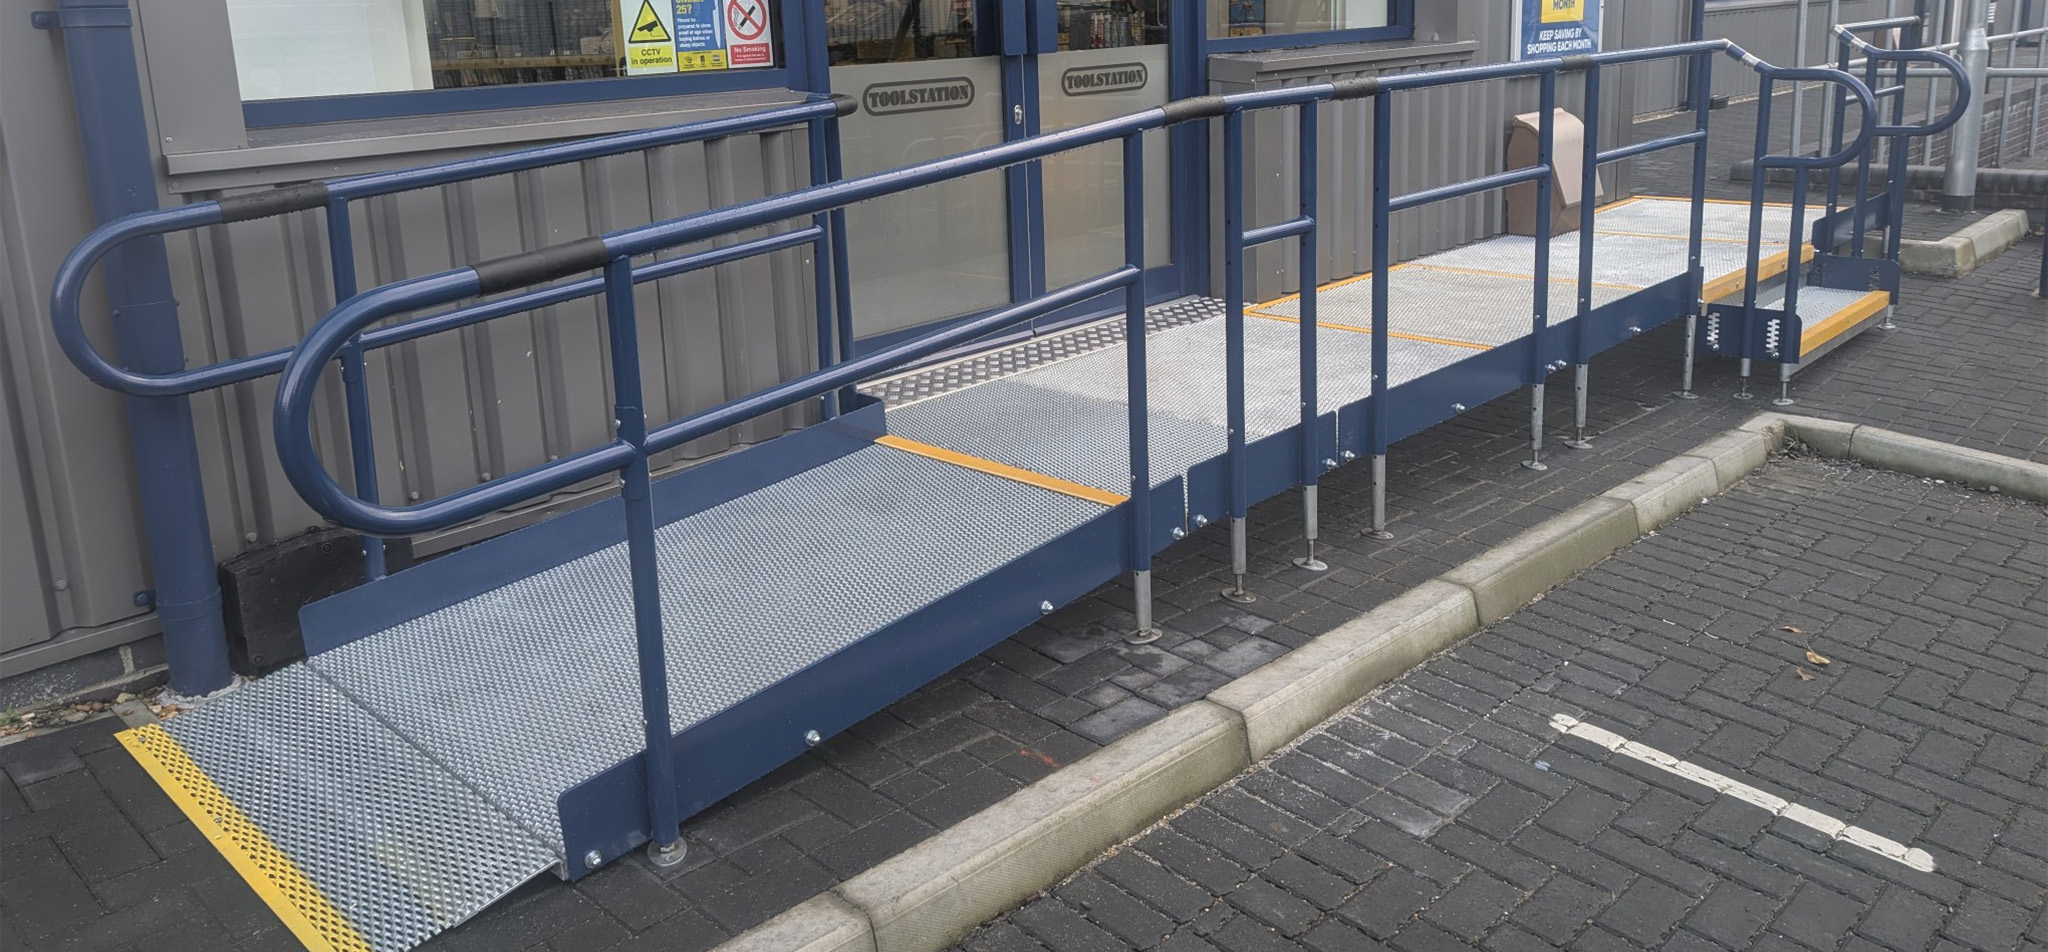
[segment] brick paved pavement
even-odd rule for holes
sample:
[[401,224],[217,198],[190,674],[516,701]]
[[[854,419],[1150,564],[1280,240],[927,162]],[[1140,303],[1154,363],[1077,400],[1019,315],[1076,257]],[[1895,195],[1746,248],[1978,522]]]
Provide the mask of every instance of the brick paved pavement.
[[[1888,950],[2048,948],[2048,508],[1852,465],[1808,459],[1779,462],[1508,618],[1425,663],[1224,788],[962,943],[963,952],[1136,948],[1187,951],[1580,948]],[[1555,714],[1567,714],[1932,854],[1937,868],[1925,874],[1551,727]],[[1805,660],[1808,647],[1833,661],[1824,667]]]
[[[555,948],[601,951],[637,936],[652,948],[700,949],[757,923],[1032,781],[1537,522],[1634,475],[1763,407],[1732,400],[1732,363],[1703,361],[1697,402],[1672,400],[1679,341],[1670,327],[1595,360],[1593,417],[1597,450],[1553,452],[1548,473],[1522,470],[1524,398],[1511,395],[1397,445],[1390,459],[1392,517],[1400,539],[1390,544],[1361,540],[1368,485],[1361,466],[1332,473],[1323,483],[1326,574],[1309,576],[1287,563],[1300,550],[1298,508],[1290,496],[1254,509],[1251,587],[1264,597],[1249,607],[1218,602],[1215,576],[1227,563],[1227,537],[1214,526],[1164,554],[1157,567],[1160,622],[1171,632],[1154,646],[1129,648],[1116,635],[1129,621],[1129,591],[1114,584],[1052,616],[690,822],[691,858],[680,870],[657,872],[636,859],[619,862],[573,886],[540,880],[433,944],[442,949]],[[198,840],[123,753],[104,748],[104,725],[0,749],[7,864],[0,887],[0,947],[65,948],[117,951],[168,932],[205,936],[204,947],[262,949],[292,947],[211,850],[189,850]],[[2032,240],[1960,282],[1907,279],[1899,331],[1864,335],[1797,378],[1798,412],[1852,418],[2013,455],[2048,458],[2048,308],[2030,296],[2040,247]],[[1740,152],[1744,106],[1716,114],[1715,174]],[[12,920],[66,907],[76,922],[17,936]],[[1568,422],[1567,386],[1553,386],[1552,423]],[[74,761],[54,749],[100,746]],[[1644,137],[1672,132],[1665,123],[1638,126]],[[1645,162],[1643,178],[1656,182],[1669,171]],[[1717,194],[1747,194],[1721,181]]]

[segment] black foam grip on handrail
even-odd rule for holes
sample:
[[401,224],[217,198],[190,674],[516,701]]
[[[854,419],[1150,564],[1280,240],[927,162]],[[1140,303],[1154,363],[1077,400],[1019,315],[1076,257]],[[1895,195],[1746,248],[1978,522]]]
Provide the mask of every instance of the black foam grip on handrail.
[[612,257],[601,237],[592,236],[556,245],[480,262],[471,266],[478,279],[478,294],[489,294],[497,291],[526,286],[581,272],[603,267]]
[[858,111],[859,103],[857,99],[850,94],[835,92],[829,96],[835,107],[836,111],[835,116],[841,119]]
[[1228,105],[1224,97],[1217,95],[1205,95],[1178,100],[1167,103],[1162,107],[1167,125],[1189,120],[1221,116],[1227,111]]
[[1594,66],[1594,58],[1589,54],[1574,54],[1561,57],[1560,72],[1584,71]]
[[310,182],[220,198],[216,201],[222,213],[222,224],[266,218],[293,212],[325,207],[329,201],[329,188],[325,182]]
[[1364,98],[1376,95],[1381,91],[1381,80],[1377,77],[1357,77],[1348,79],[1339,80],[1332,82],[1333,92],[1332,99],[1338,101]]

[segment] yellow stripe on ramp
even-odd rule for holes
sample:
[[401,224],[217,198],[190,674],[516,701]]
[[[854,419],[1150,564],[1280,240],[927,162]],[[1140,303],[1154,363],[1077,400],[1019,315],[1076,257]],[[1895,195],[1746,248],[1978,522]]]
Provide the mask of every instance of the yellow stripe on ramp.
[[1128,501],[1126,496],[1078,483],[966,454],[949,449],[892,435],[885,435],[875,439],[877,444],[969,469],[1112,507]]
[[232,801],[190,758],[160,725],[152,724],[117,733],[117,739],[216,849],[301,942],[313,952],[372,952],[372,947],[325,895]]

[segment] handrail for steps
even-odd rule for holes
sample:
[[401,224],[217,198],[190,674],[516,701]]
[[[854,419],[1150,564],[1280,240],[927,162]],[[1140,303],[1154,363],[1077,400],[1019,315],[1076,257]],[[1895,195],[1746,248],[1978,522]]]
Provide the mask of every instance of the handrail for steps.
[[[1841,205],[1843,164],[1826,167],[1826,211],[1811,230],[1816,253],[1816,276],[1823,285],[1888,291],[1895,303],[1900,273],[1895,263],[1903,226],[1904,140],[1938,134],[1962,119],[1972,94],[1966,73],[1958,60],[1934,49],[1883,49],[1862,40],[1856,33],[1910,27],[1917,34],[1918,19],[1911,16],[1836,25],[1839,71],[1849,73],[1855,51],[1863,51],[1864,83],[1876,97],[1892,99],[1892,117],[1888,124],[1866,108],[1858,134],[1866,143],[1879,138],[1889,143],[1892,169],[1885,202],[1872,202],[1870,172],[1873,149],[1858,148],[1854,198],[1845,217]],[[1807,279],[1806,268],[1788,267],[1781,302],[1773,309],[1779,312],[1777,341],[1768,339],[1770,325],[1757,305],[1765,191],[1771,167],[1792,169],[1790,248],[1798,248],[1808,237],[1805,219],[1811,165],[1791,163],[1780,157],[1758,157],[1752,177],[1748,256],[1744,296],[1740,312],[1743,338],[1741,374],[1746,395],[1751,359],[1760,355],[1779,364],[1780,404],[1790,403],[1785,390],[1793,368],[1803,356],[1798,301]],[[1931,63],[1952,75],[1958,88],[1947,115],[1915,126],[1904,123],[1906,72],[1910,63]],[[1757,148],[1761,155],[1769,137],[1774,76],[1762,77],[1758,105]],[[1883,260],[1866,259],[1863,235],[1875,217],[1887,225],[1887,250]],[[1837,93],[1832,126],[1833,147],[1842,150],[1848,98]],[[1836,256],[1842,216],[1850,219],[1849,254]],[[1877,88],[1882,65],[1897,63],[1896,85]],[[1795,149],[1802,133],[1792,130]]]
[[[1830,156],[1781,158],[1782,165],[1803,170],[1840,166],[1869,144],[1876,109],[1871,93],[1855,76],[1829,69],[1785,69],[1764,63],[1728,41],[1717,39],[1638,50],[1350,80],[1173,102],[1159,108],[879,173],[524,253],[372,289],[345,301],[316,325],[292,355],[279,384],[275,436],[287,477],[315,509],[344,526],[377,534],[405,534],[446,527],[607,472],[621,474],[646,741],[643,758],[651,852],[658,863],[676,861],[679,827],[648,456],[755,416],[831,394],[934,353],[1068,305],[1121,289],[1124,297],[1130,476],[1128,563],[1135,575],[1140,629],[1150,624],[1151,491],[1145,354],[1143,132],[1183,122],[1221,118],[1231,124],[1245,110],[1293,106],[1310,115],[1318,103],[1375,97],[1382,130],[1393,93],[1496,79],[1539,78],[1552,98],[1557,74],[1674,57],[1733,56],[1766,78],[1837,83],[1861,104],[1864,120],[1852,145]],[[678,420],[649,427],[642,405],[634,314],[634,258],[780,221],[832,212],[850,204],[1119,139],[1123,150],[1124,264],[1085,281],[868,355],[819,369],[763,391]],[[618,437],[598,447],[418,505],[392,508],[349,496],[323,467],[311,439],[311,408],[321,374],[370,325],[409,312],[598,269],[606,293]],[[1530,181],[1541,191],[1539,210],[1548,208],[1552,130],[1545,122],[1539,165],[1402,197],[1387,188],[1391,135],[1375,140],[1374,229],[1377,261],[1385,264],[1390,210]],[[1243,472],[1243,308],[1241,298],[1230,306],[1230,397],[1232,470]],[[1375,299],[1373,402],[1384,413],[1387,301],[1382,293]],[[1310,207],[1298,223],[1253,230],[1255,241],[1295,237],[1312,244],[1317,221]],[[1231,150],[1225,156],[1225,183],[1241,180],[1242,156]],[[1549,216],[1540,211],[1538,249],[1551,238]],[[1548,268],[1537,271],[1537,301],[1547,300]],[[1705,131],[1669,142],[1704,148]],[[1315,323],[1304,319],[1301,333],[1312,348]],[[1246,240],[1239,221],[1230,240]],[[1242,275],[1230,276],[1241,295]]]

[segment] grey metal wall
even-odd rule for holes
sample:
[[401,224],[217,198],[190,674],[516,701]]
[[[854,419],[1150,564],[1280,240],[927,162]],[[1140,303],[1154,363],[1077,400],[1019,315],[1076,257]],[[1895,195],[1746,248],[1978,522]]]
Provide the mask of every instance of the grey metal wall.
[[[1739,0],[1707,6],[1705,28],[1707,38],[1727,38],[1768,62],[1788,66],[1794,63],[1796,48],[1796,24],[1799,0]],[[1624,37],[1627,46],[1636,47],[1683,41],[1688,35],[1693,0],[1626,0],[1630,11]],[[1643,66],[1638,69],[1637,107],[1640,114],[1654,114],[1678,108],[1684,95],[1683,76],[1676,65]],[[1831,62],[1835,55],[1828,22],[1829,0],[1805,0],[1808,6],[1807,64]],[[1755,74],[1724,58],[1714,64],[1711,95],[1732,97],[1755,96],[1758,88]],[[1887,16],[1887,0],[1839,0],[1839,22],[1854,22]],[[1911,0],[1891,0],[1896,9],[1910,12]]]
[[[1418,42],[1398,49],[1374,44],[1316,50],[1287,50],[1211,57],[1210,92],[1223,93],[1506,61],[1510,56],[1513,27],[1496,4],[1459,0],[1455,3],[1417,4]],[[1394,100],[1392,188],[1398,195],[1503,171],[1507,136],[1512,116],[1538,110],[1540,90],[1535,80],[1463,84],[1396,95]],[[1371,271],[1370,168],[1373,146],[1371,102],[1324,103],[1319,114],[1319,279],[1327,281]],[[1299,121],[1293,110],[1263,110],[1246,118],[1246,223],[1253,226],[1291,218],[1298,209],[1296,131]],[[1491,192],[1394,213],[1391,259],[1396,262],[1501,234],[1505,226],[1501,194]],[[1283,242],[1250,251],[1246,293],[1253,302],[1299,291],[1299,255],[1293,242]],[[1619,71],[1604,79],[1599,133],[1607,147],[1627,141],[1634,108],[1627,73]],[[1583,77],[1567,75],[1558,84],[1557,105],[1575,114],[1582,114]],[[1611,167],[1601,175],[1608,200],[1625,194],[1627,169]],[[1633,17],[1633,6],[1608,0],[1606,30],[1619,30]],[[1211,262],[1215,294],[1222,290],[1220,248]],[[1220,132],[1212,136],[1212,167],[1221,168]],[[1220,190],[1214,201],[1220,234]]]
[[[36,0],[0,0],[0,373],[0,605],[0,678],[149,636],[155,623],[135,597],[149,586],[120,399],[83,379],[59,352],[49,331],[46,299],[57,263],[91,225],[59,37],[25,27]],[[596,302],[583,301],[393,348],[370,360],[383,499],[390,504],[445,494],[609,439],[606,346]],[[353,212],[360,279],[366,286],[787,190],[808,181],[803,135],[778,133],[668,149],[358,203]],[[293,137],[178,113],[204,75],[156,89],[144,59],[144,94],[159,132],[212,127],[211,137],[159,134],[162,202],[179,203],[286,182],[415,164],[558,139],[687,121],[790,100],[794,94],[752,94],[319,127]],[[792,251],[641,287],[638,299],[650,415],[662,420],[714,405],[808,370],[815,352],[807,252]],[[190,364],[290,347],[333,303],[320,213],[212,228],[168,244]],[[282,479],[269,435],[273,385],[260,381],[198,398],[195,407],[216,550],[221,558],[321,523]],[[420,542],[423,552],[462,543],[603,490],[592,486]],[[795,412],[692,444],[661,462],[673,466],[801,424]],[[349,470],[336,384],[321,408],[318,440],[335,473]],[[206,71],[159,36],[156,59],[185,74]],[[105,343],[106,315],[89,299],[88,322]]]

